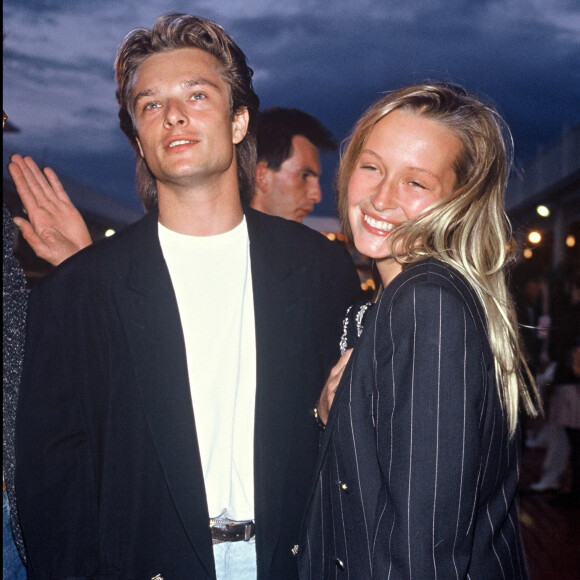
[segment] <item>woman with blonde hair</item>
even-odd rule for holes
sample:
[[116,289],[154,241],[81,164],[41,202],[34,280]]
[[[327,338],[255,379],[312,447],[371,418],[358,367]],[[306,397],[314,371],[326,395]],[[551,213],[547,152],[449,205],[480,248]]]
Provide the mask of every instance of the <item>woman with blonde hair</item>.
[[515,316],[505,279],[514,249],[510,226],[504,212],[504,197],[511,156],[511,139],[508,128],[496,110],[462,88],[443,83],[413,85],[385,95],[368,109],[356,126],[344,153],[338,175],[339,207],[346,231],[359,252],[373,259],[382,284],[373,303],[348,313],[342,347],[347,350],[332,372],[314,412],[323,432],[317,474],[300,545],[295,548],[302,578],[348,577],[353,578],[467,578],[474,579],[527,578],[519,531],[516,501],[519,457],[518,415],[521,407],[533,415],[535,396],[520,345]]

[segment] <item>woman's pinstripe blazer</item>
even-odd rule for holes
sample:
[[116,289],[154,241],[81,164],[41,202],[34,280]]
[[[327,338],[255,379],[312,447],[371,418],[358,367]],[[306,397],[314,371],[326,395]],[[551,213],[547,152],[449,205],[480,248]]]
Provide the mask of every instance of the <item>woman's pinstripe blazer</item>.
[[407,267],[388,287],[366,315],[364,331],[343,374],[322,439],[315,481],[300,545],[296,548],[301,578],[400,579],[523,579],[527,577],[520,537],[516,502],[519,458],[518,436],[510,439],[494,376],[494,365],[481,304],[463,276],[438,260],[428,259]]

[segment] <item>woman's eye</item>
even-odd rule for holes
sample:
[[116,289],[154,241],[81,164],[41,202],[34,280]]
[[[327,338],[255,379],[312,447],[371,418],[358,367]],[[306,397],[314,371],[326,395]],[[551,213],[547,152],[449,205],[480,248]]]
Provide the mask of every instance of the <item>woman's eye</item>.
[[416,181],[410,181],[409,183],[411,186],[418,187],[422,189],[426,189],[422,184]]

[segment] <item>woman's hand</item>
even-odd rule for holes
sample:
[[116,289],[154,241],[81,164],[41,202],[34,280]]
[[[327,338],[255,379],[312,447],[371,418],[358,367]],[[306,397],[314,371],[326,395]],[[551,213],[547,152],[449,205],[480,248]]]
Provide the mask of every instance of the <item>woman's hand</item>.
[[331,406],[337,389],[343,374],[346,365],[352,353],[352,347],[344,353],[336,364],[331,370],[317,405],[318,415],[321,421],[326,424]]

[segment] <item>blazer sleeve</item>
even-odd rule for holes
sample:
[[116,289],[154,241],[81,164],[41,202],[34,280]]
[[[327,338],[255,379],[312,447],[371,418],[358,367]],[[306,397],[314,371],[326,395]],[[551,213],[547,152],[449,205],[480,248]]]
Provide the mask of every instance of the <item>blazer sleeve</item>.
[[97,513],[97,496],[94,455],[90,447],[87,427],[82,402],[83,384],[92,370],[80,354],[71,299],[71,294],[46,291],[46,287],[39,285],[30,294],[26,351],[16,425],[16,490],[21,521],[29,563],[29,577],[35,579],[98,576]]
[[481,340],[482,327],[476,328],[477,318],[459,292],[450,287],[431,283],[409,283],[400,288],[389,304],[381,304],[378,313],[376,348],[376,378],[380,394],[390,401],[390,405],[378,404],[377,439],[384,493],[377,506],[377,517],[380,521],[375,548],[377,578],[390,571],[390,578],[436,578],[465,577],[470,559],[474,527],[472,523],[476,503],[482,450],[480,432],[484,394],[488,387]]
[[323,329],[324,338],[320,341],[321,345],[330,352],[330,365],[327,369],[327,373],[340,357],[340,339],[343,329],[343,323],[348,307],[359,301],[362,294],[361,285],[359,277],[351,257],[346,250],[337,244],[331,244],[333,254],[329,254],[321,268],[324,278],[319,299],[324,303],[324,307],[333,315],[333,339],[329,341],[328,328]]

